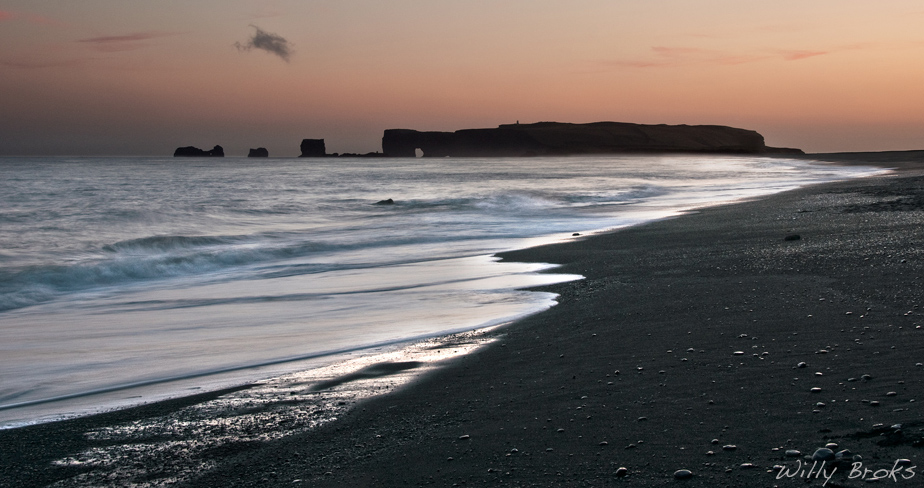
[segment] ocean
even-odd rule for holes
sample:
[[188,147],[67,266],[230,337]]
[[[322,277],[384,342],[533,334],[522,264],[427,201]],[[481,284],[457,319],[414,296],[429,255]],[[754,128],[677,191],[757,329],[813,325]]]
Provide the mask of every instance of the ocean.
[[51,158],[0,158],[0,427],[6,428],[157,400],[261,379],[418,339],[506,323],[554,305],[555,295],[523,288],[581,278],[549,272],[555,264],[497,262],[493,253],[560,241],[676,215],[693,208],[746,199],[810,184],[874,174],[882,170],[864,167],[841,167],[795,159],[707,155],[699,156],[629,156],[493,159],[443,159]]

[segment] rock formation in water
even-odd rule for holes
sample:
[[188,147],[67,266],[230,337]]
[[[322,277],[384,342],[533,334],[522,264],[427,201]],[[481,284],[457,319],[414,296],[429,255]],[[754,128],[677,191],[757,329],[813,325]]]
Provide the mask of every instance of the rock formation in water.
[[549,156],[632,153],[713,153],[736,154],[766,154],[777,153],[802,154],[802,150],[770,147],[765,145],[763,136],[754,131],[723,126],[707,125],[645,125],[628,123],[602,122],[583,124],[542,122],[531,124],[506,124],[493,129],[469,129],[452,132],[426,132],[404,129],[386,129],[382,140],[383,154],[392,157],[414,157],[416,149],[420,149],[425,157],[494,157]]
[[300,157],[326,157],[326,151],[324,139],[303,139],[300,145],[301,152]]
[[260,147],[255,149],[253,148],[249,149],[248,158],[266,158],[269,156],[267,148]]
[[216,145],[212,150],[206,151],[193,146],[180,147],[175,150],[174,157],[224,157],[223,149],[220,145]]

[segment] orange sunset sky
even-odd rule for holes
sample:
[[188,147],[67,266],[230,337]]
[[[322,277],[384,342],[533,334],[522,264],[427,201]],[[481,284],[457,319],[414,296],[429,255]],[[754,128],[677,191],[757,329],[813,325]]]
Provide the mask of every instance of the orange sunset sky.
[[924,1],[778,0],[767,2],[732,0],[494,0],[320,0],[306,1],[208,0],[192,1],[58,0],[0,1],[0,155],[171,155],[176,146],[224,146],[227,155],[245,155],[249,147],[267,146],[272,156],[295,156],[302,138],[325,138],[328,152],[377,152],[384,129],[452,130],[541,121],[581,122],[608,121],[679,124],[721,124],[757,130],[771,146],[798,147],[810,152],[924,149]]

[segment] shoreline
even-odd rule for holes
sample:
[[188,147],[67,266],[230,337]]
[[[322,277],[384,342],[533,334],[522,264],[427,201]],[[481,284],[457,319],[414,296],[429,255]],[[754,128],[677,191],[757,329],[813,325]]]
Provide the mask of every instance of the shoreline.
[[[906,211],[895,203],[922,178],[920,172],[904,171],[892,175],[811,186],[742,203],[698,210],[679,217],[560,244],[504,253],[504,260],[565,262],[552,272],[582,274],[588,279],[540,288],[560,294],[559,305],[500,330],[501,343],[462,357],[394,393],[366,401],[335,423],[281,440],[233,445],[207,463],[212,470],[189,482],[189,486],[283,484],[334,486],[347,484],[397,486],[433,481],[437,486],[499,479],[509,484],[580,484],[585,480],[614,483],[618,467],[626,466],[632,483],[657,485],[672,478],[670,465],[694,471],[693,483],[773,483],[768,457],[787,462],[763,443],[778,448],[789,439],[807,453],[826,436],[805,429],[805,417],[848,418],[854,406],[838,401],[814,409],[800,397],[818,398],[803,388],[790,389],[790,382],[809,385],[816,362],[853,355],[847,340],[839,339],[828,353],[814,354],[834,342],[794,313],[818,305],[793,291],[835,290],[824,267],[794,252],[806,247],[813,252],[847,246],[855,254],[865,246],[835,242],[831,236],[850,240],[833,221],[887,215],[896,227]],[[3,458],[1,480],[69,479],[74,473],[120,473],[111,465],[40,466],[40,461],[95,443],[83,437],[85,431],[163,414],[199,401],[191,397],[93,417],[0,432],[4,445],[24,445],[20,459]],[[894,364],[872,373],[873,381],[849,382],[833,363],[816,381],[824,390],[886,383],[897,392],[895,397],[874,396],[883,405],[920,387],[921,370],[914,380],[897,380]],[[735,420],[756,420],[736,403],[761,411],[755,395],[799,396],[798,413],[782,397],[765,409],[770,420],[787,432],[781,441],[755,425],[731,427]],[[827,437],[870,431],[869,421],[854,419],[828,428]],[[767,279],[781,250],[800,259],[800,271],[780,270]],[[837,323],[868,315],[851,304],[850,317],[827,309],[810,315]],[[780,339],[796,332],[814,352],[791,344],[788,354],[763,336]],[[821,253],[825,260],[848,275],[855,262]],[[895,333],[879,322],[879,305],[866,322],[884,328],[878,340]],[[65,431],[75,444],[53,446],[47,440]],[[863,282],[840,289],[839,300],[864,290]],[[754,293],[723,281],[753,279]],[[878,353],[899,354],[905,343],[894,341]],[[916,452],[900,443],[891,450],[905,458]],[[720,263],[716,270],[686,265],[687,261]],[[909,404],[897,417],[914,418],[918,405]],[[728,314],[708,308],[723,300],[732,305]],[[42,472],[37,479],[11,472],[27,468]],[[784,296],[785,311],[772,311],[775,296]],[[728,383],[743,381],[748,393],[742,397]],[[872,194],[829,193],[863,187]],[[783,244],[786,233],[799,233],[803,239]],[[713,403],[686,398],[692,393],[705,394]],[[804,354],[810,367],[791,371]],[[921,264],[906,258],[901,274]],[[711,371],[720,387],[702,383]],[[887,240],[879,244],[902,250],[901,243]],[[877,274],[872,280],[883,284],[894,278]],[[722,451],[725,441],[739,446],[736,450]],[[686,334],[694,352],[679,344]],[[220,397],[218,392],[197,396],[202,400]],[[867,404],[862,412],[886,413]],[[666,332],[667,337],[649,336],[649,330]],[[732,346],[747,352],[736,360]],[[762,346],[753,361],[750,346]],[[748,337],[730,336],[739,327]],[[784,371],[800,380],[782,380]],[[652,432],[671,431],[654,439]],[[785,316],[783,327],[773,315]],[[748,461],[758,468],[742,468]],[[864,365],[875,370],[875,360]]]
[[[260,381],[287,373],[316,367],[336,360],[340,353],[373,349],[382,342],[338,344],[325,348],[287,350],[289,354],[218,363],[213,367],[189,368],[166,375],[147,375],[143,381],[128,375],[117,376],[121,381],[96,381],[92,378],[107,378],[106,369],[79,379],[74,374],[61,381],[44,383],[44,378],[27,379],[7,385],[12,393],[6,396],[17,400],[0,404],[0,429],[4,429],[83,416],[209,391]],[[765,188],[739,188],[734,191],[704,192],[690,201],[665,205],[644,204],[622,216],[610,216],[609,222],[578,223],[574,228],[587,236],[608,232],[644,221],[672,217],[700,208],[762,197],[747,193],[776,192],[807,182],[801,175],[786,183],[777,183]],[[533,237],[524,237],[484,251],[491,253],[472,256],[464,254],[431,263],[449,263],[459,259],[494,261],[493,253],[552,243],[573,240],[571,225],[556,228],[557,232]],[[465,325],[457,327],[439,327],[438,331],[412,335],[402,334],[386,339],[388,343],[409,341],[492,324],[498,315],[484,312],[488,308],[483,306],[478,310],[464,310]],[[786,159],[785,164],[804,168],[814,178],[830,178],[832,174],[847,177],[846,173],[854,173],[849,169],[826,169],[824,164],[807,163]],[[79,370],[84,364],[80,356],[59,359],[56,366],[63,370]],[[515,289],[535,286],[534,280],[543,280],[542,275],[530,273],[508,292],[516,293]],[[540,267],[544,264],[522,263],[492,264],[491,267]],[[87,387],[77,389],[67,387],[70,379],[87,382]],[[32,394],[30,383],[41,382],[44,394]],[[477,269],[479,263],[465,262],[464,269]],[[399,325],[404,317],[393,317],[389,322]],[[209,357],[209,352],[196,351],[196,356]],[[19,328],[14,311],[12,329]],[[774,162],[769,158],[758,158],[764,164]],[[35,334],[37,342],[45,334]],[[41,322],[57,322],[61,320],[48,319]],[[507,275],[520,274],[508,270]],[[859,172],[866,173],[870,168],[865,168]],[[85,327],[71,327],[79,331]],[[92,319],[87,328],[93,328]],[[505,321],[511,317],[502,315]]]

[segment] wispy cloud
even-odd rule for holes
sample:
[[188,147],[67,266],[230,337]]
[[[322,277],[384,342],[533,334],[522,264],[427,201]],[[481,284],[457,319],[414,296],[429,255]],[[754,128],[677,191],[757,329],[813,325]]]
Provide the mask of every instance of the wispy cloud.
[[830,54],[834,51],[810,50],[775,50],[769,49],[746,52],[736,52],[697,48],[662,46],[653,46],[651,50],[652,55],[633,59],[622,59],[605,61],[604,64],[617,67],[638,68],[649,68],[672,67],[695,65],[737,65],[772,60],[797,61],[808,58]]
[[42,69],[79,66],[87,63],[88,59],[77,59],[55,60],[47,61],[31,59],[8,59],[6,60],[0,60],[0,66],[14,69],[35,70]]
[[244,43],[237,42],[233,45],[240,51],[250,51],[254,49],[258,49],[275,55],[289,63],[292,52],[291,46],[288,40],[278,34],[266,32],[254,25],[250,25],[256,30],[253,36]]
[[80,39],[75,42],[88,44],[98,51],[107,52],[114,52],[135,50],[145,47],[144,41],[168,36],[173,34],[160,32],[141,32],[124,35],[105,36]]
[[795,51],[781,51],[782,58],[789,61],[795,61],[811,57],[819,56],[829,54],[829,51],[818,51],[799,50]]
[[257,10],[253,11],[247,18],[253,19],[270,18],[279,17],[283,15],[281,11],[274,7],[266,6],[262,6]]
[[68,25],[67,23],[59,20],[35,14],[27,14],[23,17],[29,22],[33,24],[56,27],[63,27]]
[[60,27],[68,25],[66,23],[59,20],[27,12],[18,12],[6,10],[0,10],[0,21],[6,21],[10,20],[25,21],[31,24]]

